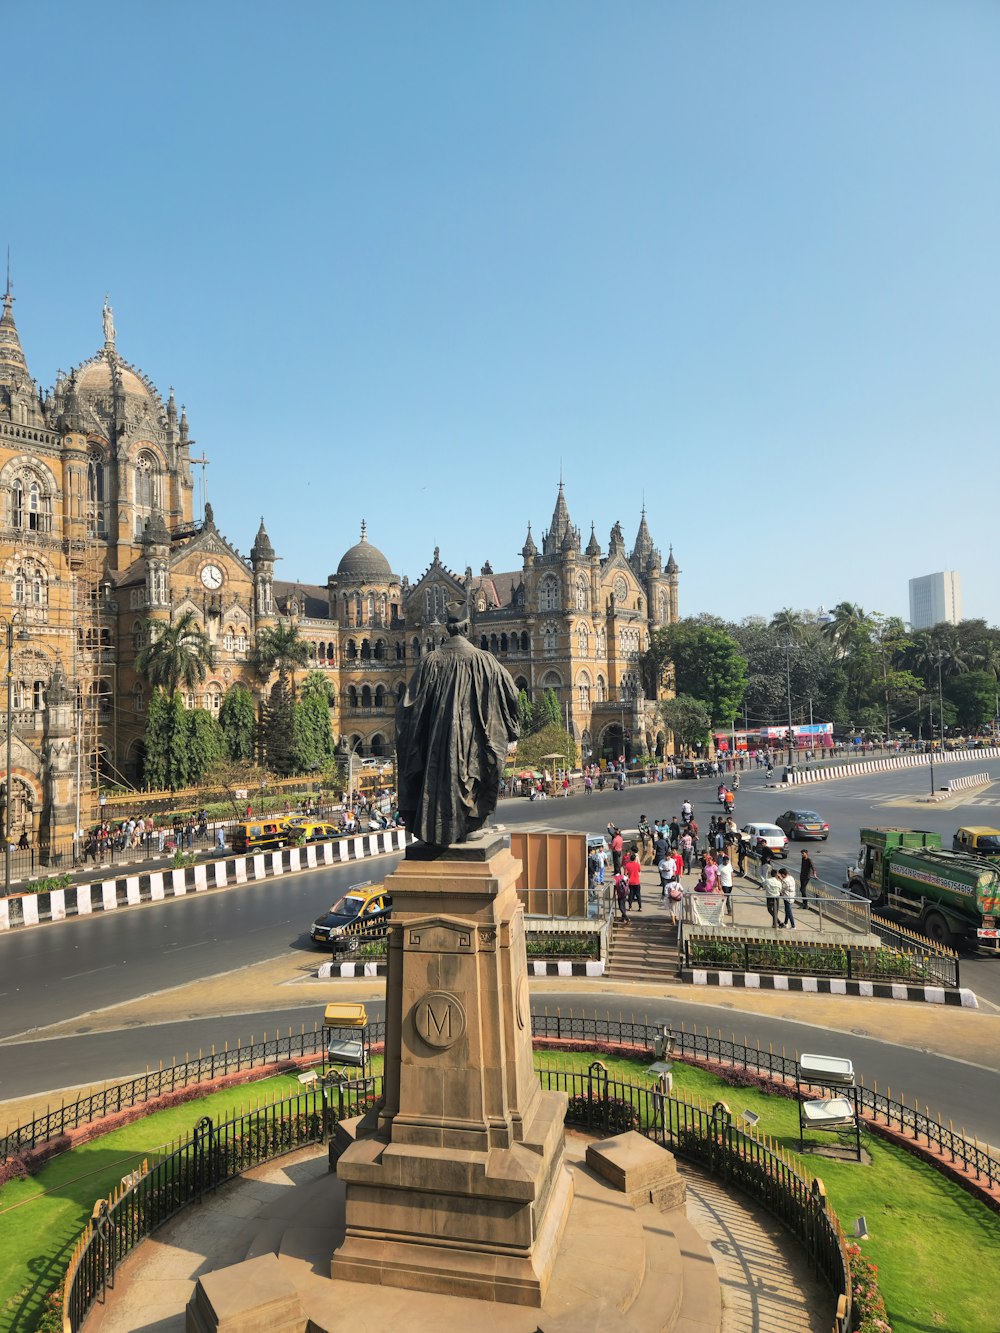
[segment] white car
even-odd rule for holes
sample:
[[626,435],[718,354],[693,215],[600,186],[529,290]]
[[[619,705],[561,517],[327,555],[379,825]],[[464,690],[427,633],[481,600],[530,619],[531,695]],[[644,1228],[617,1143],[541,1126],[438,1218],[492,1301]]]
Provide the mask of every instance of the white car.
[[748,823],[742,827],[742,834],[749,843],[751,849],[756,846],[758,839],[762,838],[769,849],[777,856],[783,858],[787,857],[787,837],[781,828],[772,823]]

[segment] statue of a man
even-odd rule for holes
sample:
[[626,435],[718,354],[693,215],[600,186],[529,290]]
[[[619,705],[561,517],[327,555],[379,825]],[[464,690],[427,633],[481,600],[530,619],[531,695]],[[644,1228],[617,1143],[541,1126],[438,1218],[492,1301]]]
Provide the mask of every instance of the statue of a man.
[[398,772],[398,805],[406,826],[419,840],[438,847],[465,841],[483,826],[496,807],[508,746],[519,734],[518,692],[509,673],[495,658],[471,644],[466,636],[470,624],[463,604],[453,603],[448,606],[447,641],[421,659],[397,708],[396,737]]
[[102,316],[104,335],[106,344],[114,344],[116,333],[113,318],[113,312],[106,295],[102,312]]

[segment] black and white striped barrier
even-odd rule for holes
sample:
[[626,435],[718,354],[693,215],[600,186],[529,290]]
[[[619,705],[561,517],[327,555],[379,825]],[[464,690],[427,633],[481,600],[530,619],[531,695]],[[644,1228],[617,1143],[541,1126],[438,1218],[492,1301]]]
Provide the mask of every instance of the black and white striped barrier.
[[[602,977],[606,968],[604,960],[592,960],[572,961],[568,960],[550,961],[528,959],[528,977]],[[320,965],[317,975],[320,979],[383,977],[387,974],[387,964],[382,961],[339,962],[332,960]]]
[[405,850],[408,835],[404,829],[392,829],[339,840],[209,861],[188,866],[147,871],[36,894],[19,894],[0,898],[0,931],[102,912],[263,880],[281,875],[346,864],[382,854]]
[[776,975],[684,968],[681,972],[682,980],[694,985],[709,985],[738,989],[835,995],[913,1001],[967,1008],[979,1008],[975,992],[964,988],[955,989],[926,985],[909,985],[901,983],[877,982],[821,977]]
[[[848,777],[861,776],[872,773],[916,767],[928,767],[931,762],[931,754],[908,754],[891,757],[867,760],[830,766],[819,769],[798,770],[784,775],[783,782],[787,785],[801,785]],[[934,764],[962,762],[975,762],[984,758],[1000,758],[1000,747],[988,747],[976,751],[974,756],[968,752],[956,751],[936,752],[933,757]],[[987,775],[985,782],[992,781]]]
[[984,786],[991,785],[992,780],[989,774],[983,773],[955,779],[950,779],[948,783],[948,792],[966,789],[978,786]]

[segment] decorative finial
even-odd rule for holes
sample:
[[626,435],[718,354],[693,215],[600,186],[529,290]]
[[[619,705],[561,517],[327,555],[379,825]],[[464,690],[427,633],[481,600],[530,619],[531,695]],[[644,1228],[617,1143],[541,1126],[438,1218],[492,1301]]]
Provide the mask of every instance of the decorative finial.
[[8,244],[7,253],[6,282],[6,287],[4,299],[4,307],[6,311],[10,311],[14,298],[11,289],[10,258],[10,248]]
[[361,521],[361,541],[364,542],[367,540],[366,535],[366,522],[364,518]]

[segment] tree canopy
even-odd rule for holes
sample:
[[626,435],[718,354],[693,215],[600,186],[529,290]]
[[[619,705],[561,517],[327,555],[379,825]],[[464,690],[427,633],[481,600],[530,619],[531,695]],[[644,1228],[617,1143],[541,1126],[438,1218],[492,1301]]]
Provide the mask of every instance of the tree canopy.
[[162,688],[171,697],[181,687],[192,689],[203,681],[215,661],[214,648],[194,612],[189,610],[171,624],[149,620],[145,624],[147,641],[138,653],[135,666],[138,674],[144,677],[153,688]]

